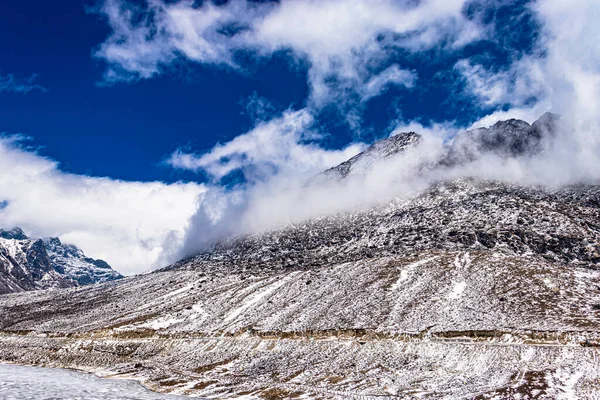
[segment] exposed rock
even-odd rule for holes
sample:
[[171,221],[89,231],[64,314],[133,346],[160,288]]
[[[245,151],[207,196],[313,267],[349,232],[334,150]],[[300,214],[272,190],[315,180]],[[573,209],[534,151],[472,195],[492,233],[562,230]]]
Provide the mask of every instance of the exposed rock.
[[70,244],[64,244],[57,238],[45,238],[44,242],[49,258],[51,264],[56,268],[63,270],[66,275],[79,286],[110,281],[123,278],[123,276],[112,269],[110,265],[103,260],[86,257],[82,250],[75,246]]
[[16,227],[11,230],[5,230],[0,228],[0,238],[8,239],[25,240],[29,238],[26,236],[21,228]]
[[340,180],[349,178],[351,176],[362,174],[369,170],[373,164],[397,154],[401,153],[407,149],[418,144],[421,136],[414,132],[405,132],[376,142],[364,151],[335,167],[329,169],[317,175],[311,179],[310,183],[319,183],[330,180]]
[[[0,296],[0,359],[138,376],[156,390],[219,398],[385,398],[468,399],[598,397],[600,384],[600,186],[572,186],[554,189],[463,179],[437,183],[417,197],[393,201],[368,210],[314,219],[275,230],[224,240],[202,253],[154,273],[83,288]],[[554,117],[550,115],[531,125],[515,120],[497,124],[488,131],[469,133],[482,149],[507,157],[525,157],[540,151],[541,135],[551,135]],[[345,179],[380,158],[401,152],[419,138],[412,134],[389,139],[324,174],[327,179]],[[451,162],[463,162],[462,155]]]
[[120,274],[113,270],[106,262],[89,258],[76,246],[61,243],[58,238],[36,239],[29,239],[19,227],[8,231],[0,229],[0,294],[40,289],[65,288],[95,283],[99,283],[122,278]]

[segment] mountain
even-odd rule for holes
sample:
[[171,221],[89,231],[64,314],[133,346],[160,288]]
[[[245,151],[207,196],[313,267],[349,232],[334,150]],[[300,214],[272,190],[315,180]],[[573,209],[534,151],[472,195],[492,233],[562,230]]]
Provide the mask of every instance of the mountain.
[[[598,397],[600,386],[600,185],[576,185],[550,189],[471,179],[454,179],[435,183],[422,193],[409,199],[396,199],[367,210],[321,217],[271,231],[227,239],[196,255],[156,272],[105,284],[65,290],[19,293],[0,297],[0,360],[74,368],[114,376],[136,377],[154,390],[215,398],[281,399],[294,398],[552,399]],[[529,157],[545,148],[532,129],[542,126],[541,135],[553,136],[554,122],[536,124],[509,121],[492,126],[492,135],[508,136],[501,140],[483,139],[471,131],[463,133],[488,151],[506,157]],[[388,139],[326,174],[342,180],[366,164],[406,151],[418,137],[411,133]],[[460,137],[448,144],[446,157],[462,146]],[[453,163],[469,161],[454,155]],[[442,168],[442,162],[427,168]]]
[[[433,163],[424,161],[416,171],[431,170],[437,168],[451,167],[471,162],[480,157],[492,154],[503,158],[532,157],[544,151],[544,145],[551,143],[556,131],[562,127],[559,115],[547,112],[531,125],[525,121],[514,119],[499,121],[489,128],[479,128],[462,132],[454,137],[439,160]],[[403,132],[376,142],[364,151],[342,163],[318,174],[309,180],[309,184],[322,184],[333,181],[339,181],[362,175],[372,170],[373,166],[416,147],[422,142],[422,136],[415,132]]]
[[40,289],[59,288],[65,288],[110,281],[122,278],[120,274],[112,269],[105,261],[86,257],[82,251],[74,245],[64,244],[57,238],[35,239],[29,239],[19,227],[11,230],[0,229],[0,294]]
[[460,164],[466,161],[472,161],[482,155],[491,153],[505,158],[526,156],[531,157],[543,151],[544,142],[548,144],[560,125],[560,118],[557,114],[546,113],[531,125],[525,121],[514,119],[498,122],[488,128],[480,128],[464,132],[455,137],[445,157],[442,158],[441,163],[446,166]]
[[352,176],[363,174],[372,168],[373,164],[379,162],[399,153],[419,143],[421,136],[414,132],[410,132],[397,135],[378,141],[362,152],[337,166],[331,168],[313,177],[310,183],[316,184],[332,180],[337,180],[346,179]]
[[43,242],[49,258],[50,263],[58,270],[79,286],[110,281],[123,278],[123,276],[111,268],[109,264],[103,260],[86,257],[82,250],[71,244],[64,244],[57,238],[44,238]]

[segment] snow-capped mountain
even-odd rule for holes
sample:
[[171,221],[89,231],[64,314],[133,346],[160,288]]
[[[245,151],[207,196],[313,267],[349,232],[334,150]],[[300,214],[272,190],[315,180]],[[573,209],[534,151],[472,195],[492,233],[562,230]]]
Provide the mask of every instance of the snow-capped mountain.
[[28,238],[20,228],[9,230],[0,229],[0,294],[25,291],[38,289],[63,288],[106,282],[122,278],[122,275],[115,271],[103,260],[95,260],[84,255],[83,251],[73,245],[63,244],[58,238],[32,239]]
[[455,137],[446,155],[441,161],[444,166],[453,165],[471,161],[480,156],[491,153],[505,158],[526,156],[532,156],[543,151],[543,142],[549,143],[560,125],[560,117],[552,113],[546,113],[531,125],[525,121],[514,119],[499,122],[488,128],[480,128],[464,132]]
[[403,133],[378,141],[362,152],[339,165],[322,172],[311,179],[310,183],[317,184],[329,180],[337,180],[346,179],[352,176],[363,174],[371,168],[376,163],[386,159],[418,144],[421,136],[414,132]]
[[110,265],[103,260],[86,257],[82,250],[75,246],[70,244],[63,244],[59,238],[44,238],[43,240],[51,265],[58,269],[71,280],[75,282],[79,286],[110,281],[122,278],[122,275],[112,269]]
[[[600,374],[600,185],[578,185],[551,189],[472,179],[438,181],[416,196],[341,215],[326,215],[279,229],[223,240],[204,252],[159,271],[105,285],[69,290],[0,296],[0,360],[68,367],[138,377],[154,389],[205,397],[262,399],[307,398],[339,399],[362,398],[439,399],[598,398]],[[503,121],[484,131],[469,131],[455,137],[442,161],[426,168],[444,168],[490,151],[502,157],[525,157],[544,151],[542,135],[553,135],[556,118],[548,114],[532,125],[517,120]],[[415,146],[419,134],[407,133],[386,140],[327,173],[329,179],[341,179]],[[479,152],[461,154],[466,142]]]

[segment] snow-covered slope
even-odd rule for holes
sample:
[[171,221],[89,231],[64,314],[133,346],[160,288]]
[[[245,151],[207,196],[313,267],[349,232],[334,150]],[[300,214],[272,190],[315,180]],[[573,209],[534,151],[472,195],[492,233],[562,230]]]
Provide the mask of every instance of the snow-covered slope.
[[354,176],[363,174],[372,168],[373,164],[379,162],[404,151],[409,148],[414,146],[420,142],[420,135],[414,132],[406,132],[378,141],[364,151],[337,166],[324,171],[312,178],[309,182],[313,184],[318,184],[333,180],[347,179]]
[[45,238],[43,241],[51,264],[57,269],[65,272],[62,273],[79,286],[96,283],[101,283],[122,278],[122,275],[112,269],[110,265],[103,260],[86,257],[82,250],[71,244],[64,244],[57,238]]
[[[331,398],[521,399],[599,398],[600,386],[600,186],[572,186],[552,189],[464,179],[436,183],[415,198],[393,201],[368,210],[318,218],[271,231],[227,239],[200,254],[157,272],[100,285],[49,292],[37,292],[0,296],[0,360],[71,367],[111,374],[139,377],[155,389],[216,398]],[[503,125],[511,139],[489,141],[484,150],[511,157],[526,154],[508,152],[517,142],[536,152],[533,125],[511,120],[494,128],[499,136]],[[376,153],[386,157],[407,147],[403,141],[409,135],[378,144],[373,150],[332,173],[329,178],[343,179],[354,166],[377,161]],[[458,137],[448,152],[463,145]]]
[[61,243],[58,238],[36,239],[29,239],[19,227],[11,230],[0,229],[0,294],[39,289],[64,288],[114,280],[122,278],[120,274],[112,269],[106,262],[86,257],[82,251],[75,246]]

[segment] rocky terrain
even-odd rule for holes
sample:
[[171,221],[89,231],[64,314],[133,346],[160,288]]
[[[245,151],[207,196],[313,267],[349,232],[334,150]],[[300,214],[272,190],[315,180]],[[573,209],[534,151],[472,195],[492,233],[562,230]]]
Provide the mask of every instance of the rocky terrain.
[[485,153],[492,153],[506,158],[523,156],[528,157],[541,153],[544,149],[545,145],[549,144],[557,129],[562,128],[559,116],[551,113],[546,113],[531,125],[524,121],[515,119],[500,121],[488,128],[480,128],[459,134],[452,143],[448,152],[441,163],[445,165],[451,165],[471,161]]
[[309,181],[310,184],[317,184],[333,180],[342,180],[354,176],[362,174],[371,169],[373,165],[384,160],[401,153],[406,149],[414,146],[420,142],[420,135],[414,132],[407,132],[378,141],[364,151],[339,165],[322,172]]
[[[306,398],[546,399],[600,398],[600,185],[581,185],[556,188],[526,187],[499,182],[463,178],[437,182],[417,196],[395,200],[366,210],[315,219],[276,230],[223,240],[200,254],[153,273],[80,288],[0,296],[0,358],[5,361],[82,369],[106,376],[136,377],[155,390],[213,398],[252,398],[273,399]],[[511,119],[489,129],[501,139],[478,139],[485,131],[467,132],[450,145],[443,161],[425,168],[437,168],[491,152],[509,157],[531,156],[544,151],[544,137],[552,134],[556,116],[547,115],[533,125]],[[374,153],[388,159],[419,142],[419,135],[410,132],[381,142],[350,161],[325,173],[328,179],[342,179],[378,160]],[[479,148],[465,157],[464,149]]]
[[19,227],[11,230],[0,229],[0,294],[40,289],[59,288],[65,288],[115,280],[123,277],[112,269],[105,261],[89,258],[76,246],[62,243],[58,238],[34,239],[29,239]]

